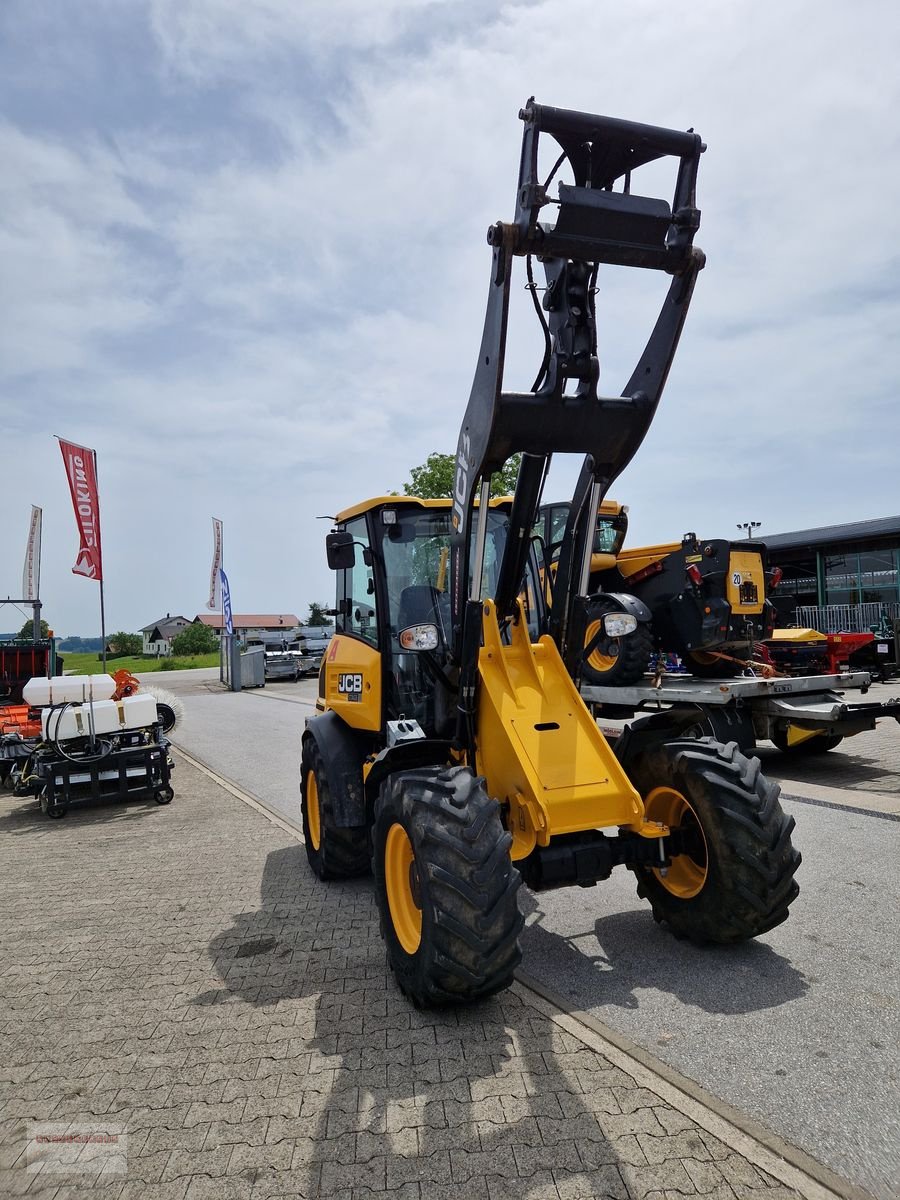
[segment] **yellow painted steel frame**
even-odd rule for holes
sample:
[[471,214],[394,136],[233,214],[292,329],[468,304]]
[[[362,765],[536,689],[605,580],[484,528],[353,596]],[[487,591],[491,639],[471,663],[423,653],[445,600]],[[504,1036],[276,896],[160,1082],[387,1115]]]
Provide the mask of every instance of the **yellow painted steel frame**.
[[661,544],[620,551],[617,561],[618,568],[623,577],[628,578],[654,563],[663,559],[682,548],[682,542]]
[[485,776],[489,793],[510,806],[508,826],[513,836],[512,859],[522,859],[538,845],[547,846],[554,835],[613,827],[624,827],[648,837],[661,837],[667,827],[644,820],[644,805],[576,689],[552,640],[546,635],[532,645],[520,600],[517,621],[512,624],[510,645],[503,644],[492,600],[483,605],[483,643],[479,660],[480,688],[476,770]]
[[[726,597],[731,606],[733,614],[757,614],[762,611],[766,594],[765,581],[761,554],[757,552],[731,550],[729,557],[729,566],[727,581]],[[741,603],[741,584],[751,582],[756,586],[757,601],[749,604]],[[735,577],[740,577],[740,585],[734,582]]]

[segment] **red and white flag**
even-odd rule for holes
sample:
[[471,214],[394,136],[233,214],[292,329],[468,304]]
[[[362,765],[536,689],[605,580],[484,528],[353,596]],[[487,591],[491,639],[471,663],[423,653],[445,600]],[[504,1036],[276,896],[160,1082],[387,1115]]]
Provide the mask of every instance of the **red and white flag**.
[[222,608],[222,591],[220,573],[222,566],[223,544],[223,524],[220,519],[212,518],[214,538],[214,548],[211,568],[209,597],[206,607],[214,611]]
[[100,582],[102,578],[102,562],[96,452],[92,450],[59,439],[80,537],[80,549],[72,572]]
[[25,560],[23,572],[23,581],[22,600],[39,600],[40,579],[42,508],[32,506]]

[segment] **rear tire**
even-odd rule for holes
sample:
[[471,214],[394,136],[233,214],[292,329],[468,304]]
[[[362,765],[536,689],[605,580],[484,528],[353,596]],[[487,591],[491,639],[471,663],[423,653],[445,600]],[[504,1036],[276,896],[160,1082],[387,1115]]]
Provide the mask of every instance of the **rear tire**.
[[397,774],[383,784],[376,809],[373,837],[373,873],[389,964],[402,991],[419,1007],[481,1000],[509,986],[522,955],[517,938],[524,922],[516,900],[522,878],[509,857],[513,837],[502,827],[499,804],[488,795],[483,780],[465,767],[418,769]]
[[336,825],[332,792],[318,745],[310,737],[304,744],[301,762],[301,813],[307,858],[314,873],[322,880],[344,879],[367,874],[370,868],[368,830],[366,826],[343,828]]
[[697,943],[738,943],[771,930],[787,919],[789,907],[800,891],[793,877],[802,859],[790,841],[795,822],[780,808],[778,785],[764,778],[758,758],[744,756],[733,742],[725,746],[709,738],[677,740],[654,747],[629,766],[629,776],[644,798],[648,817],[680,827],[685,852],[673,857],[666,877],[650,867],[636,868],[639,897],[649,899],[656,921],[667,923],[674,934]]
[[652,636],[649,625],[639,622],[637,627],[632,633],[620,638],[610,638],[599,629],[603,619],[607,614],[623,612],[621,608],[609,601],[597,601],[588,608],[585,641],[586,647],[598,632],[602,634],[594,650],[584,658],[581,675],[583,683],[593,686],[626,686],[639,682],[647,671],[654,648]]
[[843,741],[843,735],[832,735],[820,734],[797,743],[792,744],[788,743],[786,730],[774,730],[771,735],[771,741],[781,752],[795,757],[820,755],[832,750]]

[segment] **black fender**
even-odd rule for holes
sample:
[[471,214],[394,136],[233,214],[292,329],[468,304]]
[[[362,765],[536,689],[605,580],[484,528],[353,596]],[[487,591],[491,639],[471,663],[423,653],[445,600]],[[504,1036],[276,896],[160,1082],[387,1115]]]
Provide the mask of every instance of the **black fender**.
[[372,740],[349,727],[334,711],[328,711],[314,717],[308,718],[302,740],[303,747],[311,740],[315,742],[323,761],[331,791],[335,824],[342,829],[363,826],[367,823],[365,792],[362,767],[366,758],[372,751]]
[[621,592],[600,592],[591,594],[589,598],[590,602],[601,601],[611,601],[622,611],[634,616],[640,622],[649,624],[652,620],[652,612],[646,604],[632,594]]
[[399,743],[384,749],[376,755],[364,781],[370,814],[374,809],[374,804],[383,781],[399,771],[410,770],[426,766],[456,765],[451,755],[452,742],[446,739],[430,738],[419,738]]
[[750,712],[730,706],[698,705],[684,705],[675,707],[639,718],[627,725],[614,744],[614,753],[627,772],[632,761],[658,745],[687,736],[710,737],[724,745],[735,741],[743,754],[752,755],[757,746]]

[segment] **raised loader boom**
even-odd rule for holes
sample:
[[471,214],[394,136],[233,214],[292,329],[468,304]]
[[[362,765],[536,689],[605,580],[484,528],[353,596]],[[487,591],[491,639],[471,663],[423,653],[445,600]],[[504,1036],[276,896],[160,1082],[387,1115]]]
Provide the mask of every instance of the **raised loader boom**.
[[[487,239],[493,250],[487,309],[477,368],[458,442],[453,508],[455,566],[451,602],[454,656],[461,670],[459,739],[469,743],[475,710],[477,658],[482,637],[482,571],[490,478],[514,452],[524,452],[509,521],[509,534],[493,598],[500,623],[512,618],[524,578],[530,539],[550,458],[555,452],[584,454],[585,501],[592,512],[639,447],[650,425],[665,384],[704,255],[692,242],[700,221],[695,192],[698,164],[705,147],[698,134],[539,105],[532,98],[519,115],[525,124],[514,221],[491,225]],[[601,264],[659,270],[673,277],[653,332],[621,396],[600,397],[594,294]],[[513,258],[526,258],[529,284],[544,329],[545,351],[533,389],[526,393],[505,391],[503,385]],[[570,610],[569,596],[585,593],[589,552],[587,524],[581,534],[575,519],[561,557],[556,586],[562,599],[556,611]],[[670,157],[678,161],[673,201],[633,193],[632,176],[643,166]],[[560,154],[544,180],[539,175],[539,146],[542,134],[555,140]],[[534,256],[542,263],[547,284],[539,306],[531,269]],[[557,199],[549,196],[550,181],[566,162],[575,184],[559,183]],[[478,496],[481,500],[474,538],[469,538]],[[539,219],[546,209],[555,209],[555,223]]]

